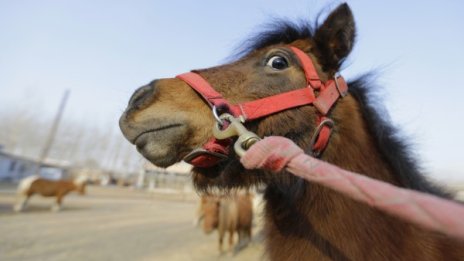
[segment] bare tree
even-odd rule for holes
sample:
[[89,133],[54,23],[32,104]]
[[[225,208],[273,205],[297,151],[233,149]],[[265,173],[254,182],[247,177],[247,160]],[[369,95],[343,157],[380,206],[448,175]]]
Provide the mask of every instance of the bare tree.
[[[61,161],[65,161],[73,165],[85,166],[90,165],[122,173],[136,173],[143,165],[141,158],[132,145],[126,141],[114,125],[110,123],[100,126],[92,125],[87,122],[79,122],[63,116],[63,120],[55,138],[54,143],[49,152],[49,158]],[[5,150],[15,154],[33,158],[37,158],[47,136],[47,132],[52,124],[53,120],[34,108],[30,109],[15,108],[15,110],[0,112],[0,142],[4,147]]]

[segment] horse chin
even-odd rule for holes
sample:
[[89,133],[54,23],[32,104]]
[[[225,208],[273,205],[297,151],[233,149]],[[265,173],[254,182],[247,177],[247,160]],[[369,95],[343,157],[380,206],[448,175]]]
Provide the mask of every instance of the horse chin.
[[263,184],[264,182],[261,175],[257,175],[257,171],[253,171],[245,170],[238,160],[231,160],[231,161],[209,168],[193,168],[192,173],[192,179],[196,189],[200,191],[214,191],[218,189],[221,190],[226,191],[244,188],[248,188]]
[[137,139],[135,143],[137,150],[147,159],[156,166],[165,168],[170,166],[178,162],[182,159],[178,148],[183,147],[179,144],[181,139],[177,139],[177,135],[174,135],[174,137],[157,133],[147,133]]
[[219,172],[211,171],[205,171],[205,169],[201,169],[195,168],[192,171],[192,180],[194,185],[197,190],[202,191],[208,191],[215,187],[217,188],[219,187],[215,179],[219,177]]
[[179,161],[176,156],[175,153],[171,153],[168,151],[164,151],[160,148],[159,150],[157,145],[150,145],[142,148],[137,147],[137,150],[148,160],[153,164],[156,166],[163,168],[169,167]]

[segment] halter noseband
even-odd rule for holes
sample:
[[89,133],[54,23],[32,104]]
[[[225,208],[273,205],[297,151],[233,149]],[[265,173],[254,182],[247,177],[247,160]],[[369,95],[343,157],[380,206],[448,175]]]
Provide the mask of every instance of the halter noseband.
[[[243,122],[250,121],[282,111],[293,108],[305,105],[312,105],[318,110],[317,119],[318,126],[315,131],[311,140],[311,151],[314,156],[319,156],[327,145],[329,140],[334,123],[331,119],[326,116],[329,111],[338,99],[345,96],[348,91],[348,87],[343,77],[338,76],[324,83],[320,79],[311,58],[304,52],[296,47],[290,46],[290,50],[295,54],[298,59],[305,74],[307,85],[303,88],[286,92],[252,101],[236,104],[232,104],[228,101],[219,93],[203,78],[199,74],[192,72],[181,74],[175,77],[184,81],[199,94],[200,94],[210,107],[227,106],[234,117],[239,117]],[[229,140],[218,140],[213,138],[200,149],[194,150],[184,158],[184,161],[198,167],[211,167],[228,157],[228,147],[231,141]],[[319,91],[317,98],[314,91]]]

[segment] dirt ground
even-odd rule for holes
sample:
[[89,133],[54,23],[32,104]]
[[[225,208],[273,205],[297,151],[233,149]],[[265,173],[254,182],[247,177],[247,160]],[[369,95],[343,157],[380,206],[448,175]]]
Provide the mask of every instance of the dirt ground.
[[85,197],[72,194],[65,198],[63,210],[57,213],[50,212],[52,198],[33,197],[25,211],[18,214],[11,211],[15,200],[14,187],[0,184],[0,260],[100,260],[238,260],[263,260],[262,253],[263,249],[256,227],[253,232],[254,236],[253,242],[246,248],[238,252],[230,252],[219,254],[216,232],[209,235],[204,235],[200,228],[194,227],[193,222],[197,202],[191,197],[185,199],[174,194],[150,193],[115,187],[89,187]]

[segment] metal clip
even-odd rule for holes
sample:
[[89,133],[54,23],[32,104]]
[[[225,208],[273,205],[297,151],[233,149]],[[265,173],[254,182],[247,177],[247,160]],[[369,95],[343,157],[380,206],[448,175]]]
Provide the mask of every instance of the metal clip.
[[223,122],[222,121],[218,115],[217,108],[215,105],[213,105],[212,110],[213,115],[216,121],[221,127],[223,126]]
[[345,97],[347,94],[347,92],[342,92],[340,87],[338,83],[338,78],[343,77],[338,73],[336,73],[334,77],[334,80],[336,88],[339,93],[341,98]]
[[310,142],[310,146],[309,147],[311,151],[311,155],[314,157],[319,157],[321,154],[323,150],[315,151],[314,148],[313,148],[317,141],[321,131],[324,126],[327,126],[332,130],[335,125],[334,121],[332,119],[328,118],[327,118],[320,122],[320,123],[315,130]]
[[[242,157],[249,148],[255,143],[261,139],[254,133],[246,129],[239,118],[236,118],[226,112],[219,117],[219,119],[213,127],[213,134],[216,139],[225,139],[233,137],[238,136],[238,138],[234,145],[234,149],[238,156]],[[230,124],[226,125],[221,123],[226,121]]]

